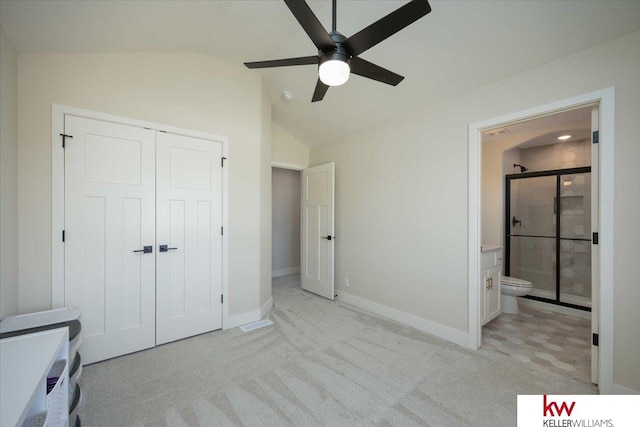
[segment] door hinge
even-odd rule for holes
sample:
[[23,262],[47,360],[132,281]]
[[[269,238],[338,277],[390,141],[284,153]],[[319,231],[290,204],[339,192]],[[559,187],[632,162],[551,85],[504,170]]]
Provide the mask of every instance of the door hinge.
[[224,301],[223,300],[223,294],[221,294],[221,305]]
[[599,346],[599,335],[597,333],[593,333],[592,336],[592,345],[597,346]]
[[73,138],[73,136],[65,134],[60,134],[60,135],[62,138],[62,148],[66,148],[65,147],[66,138]]
[[62,230],[62,242],[65,242],[65,230]]
[[227,158],[226,157],[222,157],[221,160],[221,166],[224,167],[224,162]]
[[598,144],[599,142],[599,131],[594,131],[592,134],[592,143],[594,144]]
[[598,240],[599,236],[598,232],[593,232],[592,235],[592,242],[594,245],[598,245]]
[[221,229],[221,235],[224,235],[224,231],[222,226]]

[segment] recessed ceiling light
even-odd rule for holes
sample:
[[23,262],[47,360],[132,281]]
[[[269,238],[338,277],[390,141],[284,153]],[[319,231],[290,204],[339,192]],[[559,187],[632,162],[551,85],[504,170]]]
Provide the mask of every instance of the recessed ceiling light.
[[560,140],[565,141],[563,140],[568,140],[573,135],[570,135],[566,134],[568,135],[563,135],[558,137],[557,139]]

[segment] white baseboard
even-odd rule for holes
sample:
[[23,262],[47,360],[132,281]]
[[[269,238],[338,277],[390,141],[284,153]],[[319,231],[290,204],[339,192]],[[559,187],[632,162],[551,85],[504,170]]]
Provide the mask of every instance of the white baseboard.
[[300,273],[300,266],[296,266],[298,267],[292,267],[283,269],[275,270],[272,271],[272,278],[284,276],[293,274],[297,274]]
[[264,318],[271,310],[273,306],[273,299],[271,296],[260,309],[260,319]]
[[541,301],[524,298],[518,298],[518,303],[540,309],[558,313],[572,316],[585,319],[591,319],[591,312],[558,305],[554,304],[546,303]]
[[223,328],[224,330],[233,328],[241,326],[250,323],[256,322],[262,319],[271,309],[273,305],[273,300],[271,296],[259,309],[248,312],[238,314],[230,316],[228,316],[226,323]]
[[640,394],[640,391],[634,390],[617,384],[613,384],[613,387],[612,394],[629,395],[636,395]]
[[362,298],[353,295],[342,291],[337,291],[338,297],[338,301],[343,302],[395,321],[443,339],[468,348],[469,337],[467,332],[460,331],[399,310]]

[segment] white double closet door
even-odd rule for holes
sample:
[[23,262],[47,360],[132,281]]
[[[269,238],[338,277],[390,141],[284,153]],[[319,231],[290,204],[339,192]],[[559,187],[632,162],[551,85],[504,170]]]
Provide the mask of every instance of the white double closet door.
[[160,344],[222,328],[222,247],[221,228],[222,196],[221,143],[73,116],[65,116],[65,133],[73,138],[67,138],[65,153],[65,305],[82,308],[83,335],[83,363],[90,363],[141,350]]

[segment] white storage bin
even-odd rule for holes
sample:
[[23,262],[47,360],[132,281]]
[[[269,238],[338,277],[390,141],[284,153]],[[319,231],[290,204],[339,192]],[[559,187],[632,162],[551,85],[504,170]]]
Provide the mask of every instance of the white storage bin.
[[50,327],[57,324],[75,320],[79,320],[81,312],[79,309],[71,308],[57,309],[6,317],[0,323],[0,334],[4,334],[19,331],[46,326]]
[[69,420],[75,420],[78,415],[80,405],[82,401],[82,392],[79,384],[76,385],[73,398],[70,403],[69,412]]
[[47,376],[47,383],[53,382],[52,388],[48,383],[47,392],[47,427],[64,426],[67,420],[66,408],[68,407],[68,392],[65,383],[67,380],[67,374],[68,370],[67,361],[63,359],[55,362]]
[[83,367],[82,366],[81,357],[80,353],[76,353],[74,360],[70,368],[69,379],[69,386],[70,394],[72,395],[75,389],[75,385],[80,379],[82,372]]
[[[67,361],[69,344],[68,327],[64,327],[0,339],[1,368],[0,377],[0,426],[41,425],[44,418],[48,426],[67,426],[68,411],[63,410],[67,403],[68,372]],[[47,382],[47,377],[53,377],[51,382]]]
[[35,414],[29,415],[25,420],[22,425],[22,427],[43,427],[47,425],[47,412],[43,411]]

